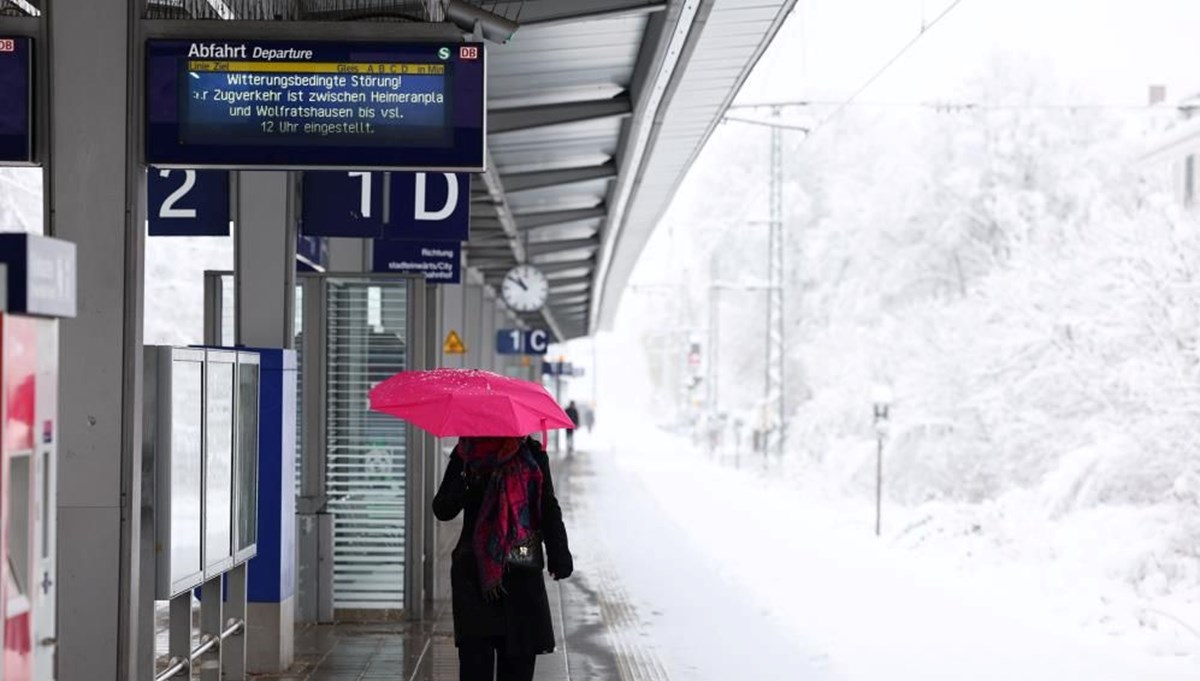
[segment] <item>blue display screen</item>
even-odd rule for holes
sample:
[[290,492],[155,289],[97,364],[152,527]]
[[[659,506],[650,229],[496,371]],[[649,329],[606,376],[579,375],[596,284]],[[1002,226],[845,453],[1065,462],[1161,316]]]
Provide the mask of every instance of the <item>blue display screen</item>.
[[475,43],[434,43],[412,44],[152,40],[147,45],[147,162],[161,166],[253,168],[352,168],[479,170],[484,166],[485,102],[483,46]]
[[33,159],[32,128],[32,88],[31,65],[32,42],[30,38],[0,36],[0,163],[30,163]]

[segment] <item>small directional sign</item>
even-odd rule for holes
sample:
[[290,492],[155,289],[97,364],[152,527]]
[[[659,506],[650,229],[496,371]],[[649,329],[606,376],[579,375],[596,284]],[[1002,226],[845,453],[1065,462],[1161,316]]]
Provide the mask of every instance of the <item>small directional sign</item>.
[[462,355],[467,353],[467,349],[465,344],[459,335],[455,330],[451,330],[448,334],[443,345],[443,353],[449,355]]
[[497,331],[496,342],[496,353],[501,354],[516,354],[539,355],[547,354],[550,338],[549,331],[542,329],[522,330],[518,329],[502,329]]

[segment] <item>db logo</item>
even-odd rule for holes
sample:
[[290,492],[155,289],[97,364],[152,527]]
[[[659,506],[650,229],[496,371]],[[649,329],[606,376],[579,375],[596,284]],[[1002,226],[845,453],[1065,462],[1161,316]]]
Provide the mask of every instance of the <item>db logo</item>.
[[4,53],[15,52],[16,48],[16,41],[13,39],[0,39],[0,53]]
[[459,53],[459,58],[462,60],[477,60],[479,57],[479,47],[475,45],[466,45],[460,46]]

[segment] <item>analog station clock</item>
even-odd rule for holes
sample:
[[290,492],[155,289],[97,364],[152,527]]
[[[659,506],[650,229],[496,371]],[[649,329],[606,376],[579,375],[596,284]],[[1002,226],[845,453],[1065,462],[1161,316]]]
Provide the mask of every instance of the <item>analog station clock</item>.
[[532,312],[541,309],[545,303],[548,295],[548,282],[544,274],[533,265],[523,264],[513,268],[505,276],[502,283],[501,291],[504,301],[510,308],[522,312]]

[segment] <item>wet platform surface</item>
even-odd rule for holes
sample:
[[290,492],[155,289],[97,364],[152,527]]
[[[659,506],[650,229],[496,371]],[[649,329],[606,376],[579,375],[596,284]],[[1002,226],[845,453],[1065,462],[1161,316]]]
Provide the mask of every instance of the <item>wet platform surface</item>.
[[[573,502],[579,488],[574,476],[587,474],[582,452],[572,461],[555,461],[555,483],[571,538],[577,570],[569,580],[546,582],[558,647],[553,654],[539,656],[535,681],[666,681],[669,677],[664,667],[643,642],[635,612],[612,569],[608,568],[589,537],[586,504]],[[296,632],[296,663],[287,673],[252,676],[265,681],[457,681],[458,665],[448,598],[434,604],[429,618],[420,622],[350,623],[299,625]],[[456,523],[445,525],[439,533],[440,565],[449,570],[448,552],[459,531]],[[159,648],[165,650],[165,620],[160,625]]]

